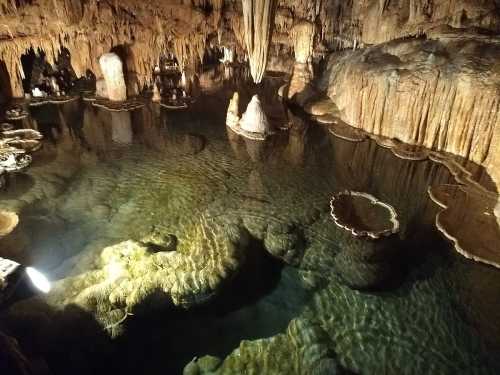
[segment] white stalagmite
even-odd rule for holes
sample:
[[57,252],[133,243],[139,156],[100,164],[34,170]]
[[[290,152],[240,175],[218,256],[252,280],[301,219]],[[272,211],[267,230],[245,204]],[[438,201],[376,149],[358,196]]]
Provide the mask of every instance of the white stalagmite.
[[229,104],[226,119],[226,124],[231,127],[236,127],[238,124],[240,120],[238,111],[239,103],[239,96],[238,92],[235,92]]
[[263,77],[267,65],[268,51],[272,33],[275,0],[242,0],[245,35],[245,42],[249,58],[251,74],[255,83],[260,83]]
[[160,102],[161,100],[161,96],[160,91],[156,82],[153,85],[153,94],[152,101],[155,102]]
[[115,101],[124,101],[127,99],[126,90],[126,85],[123,72],[123,66],[122,62],[117,54],[113,53],[106,53],[99,58],[100,67],[104,77],[106,84],[108,99]]
[[258,95],[254,95],[249,103],[246,111],[243,115],[240,122],[241,129],[245,131],[253,133],[266,134],[270,133],[270,126],[267,117],[264,112],[260,101]]

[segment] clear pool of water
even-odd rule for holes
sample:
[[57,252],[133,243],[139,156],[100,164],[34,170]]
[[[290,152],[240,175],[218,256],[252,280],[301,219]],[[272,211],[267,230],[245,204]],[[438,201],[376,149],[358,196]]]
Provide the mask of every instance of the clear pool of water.
[[[356,143],[340,139],[299,113],[281,107],[273,95],[276,83],[266,83],[263,94],[269,110],[286,119],[290,126],[265,142],[247,140],[230,132],[223,123],[232,87],[202,95],[188,111],[165,111],[152,104],[134,112],[112,113],[79,103],[57,108],[58,116],[39,125],[45,136],[43,149],[34,154],[34,163],[26,173],[11,176],[8,188],[0,193],[0,208],[18,211],[21,223],[12,235],[1,240],[2,255],[38,267],[56,284],[50,295],[20,298],[1,308],[1,328],[19,340],[21,347],[34,358],[42,358],[54,374],[124,373],[177,374],[195,357],[214,356],[222,361],[213,373],[283,374],[332,373],[334,367],[362,374],[499,374],[500,323],[500,271],[461,258],[433,226],[438,207],[428,198],[427,190],[430,185],[453,182],[448,170],[431,161],[405,161],[369,140]],[[330,217],[329,202],[332,194],[346,189],[367,192],[396,208],[402,226],[396,241],[378,255],[369,258]],[[258,89],[239,86],[243,104]]]

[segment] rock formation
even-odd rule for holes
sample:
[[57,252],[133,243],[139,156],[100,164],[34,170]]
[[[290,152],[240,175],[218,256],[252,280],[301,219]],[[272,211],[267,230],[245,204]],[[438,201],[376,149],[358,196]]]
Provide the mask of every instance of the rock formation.
[[238,92],[235,92],[232,97],[229,104],[226,119],[226,125],[227,125],[232,128],[237,126],[240,120],[239,113],[239,96]]
[[16,213],[7,211],[0,211],[0,238],[6,236],[12,232],[16,227],[17,226],[19,221],[18,216]]
[[103,74],[105,83],[107,98],[112,101],[125,101],[127,98],[127,88],[124,77],[122,61],[118,55],[114,53],[106,53],[99,58],[100,67]]
[[[304,104],[307,98],[312,94],[310,85],[313,79],[313,70],[311,62],[313,50],[313,45],[315,33],[315,27],[313,23],[306,21],[299,21],[294,27],[292,32],[294,43],[295,62],[288,90],[288,98],[291,99],[295,96],[299,96],[295,99],[300,104]],[[306,89],[310,92],[305,93]],[[302,93],[304,97],[300,97]]]
[[500,135],[500,77],[495,72],[494,66],[500,57],[500,45],[488,43],[484,38],[458,34],[449,37],[426,41],[415,39],[399,40],[357,51],[334,55],[330,58],[328,72],[323,79],[323,85],[332,101],[338,106],[343,120],[350,125],[378,135],[398,139],[404,142],[463,156],[488,167],[494,178],[499,179],[500,153],[495,146]]
[[270,127],[269,122],[266,115],[263,110],[262,105],[257,95],[254,95],[249,103],[245,112],[244,112],[240,121],[240,125],[242,130],[250,133],[255,133],[265,135],[270,132]]
[[274,22],[275,0],[242,0],[243,10],[243,17],[245,33],[245,43],[249,59],[250,68],[251,74],[255,83],[260,83],[264,75],[267,63],[269,46],[271,38]]

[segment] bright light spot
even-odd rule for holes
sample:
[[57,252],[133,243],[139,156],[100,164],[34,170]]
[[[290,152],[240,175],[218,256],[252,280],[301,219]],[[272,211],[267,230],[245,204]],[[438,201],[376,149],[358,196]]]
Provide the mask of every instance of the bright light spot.
[[32,267],[28,267],[27,266],[26,271],[30,279],[34,286],[42,292],[44,293],[48,293],[51,289],[51,285],[47,278],[40,272]]
[[108,280],[108,281],[113,282],[120,278],[124,273],[124,269],[121,263],[116,262],[112,262],[107,266]]

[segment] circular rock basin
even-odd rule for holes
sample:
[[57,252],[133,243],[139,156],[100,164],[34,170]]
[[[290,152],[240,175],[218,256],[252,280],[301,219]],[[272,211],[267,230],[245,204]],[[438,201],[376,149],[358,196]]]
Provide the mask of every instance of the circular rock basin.
[[335,194],[330,201],[331,213],[336,225],[350,232],[354,236],[359,238],[376,239],[394,234],[399,231],[399,222],[395,209],[390,205],[380,201],[375,197],[367,193],[351,191],[344,191]]

